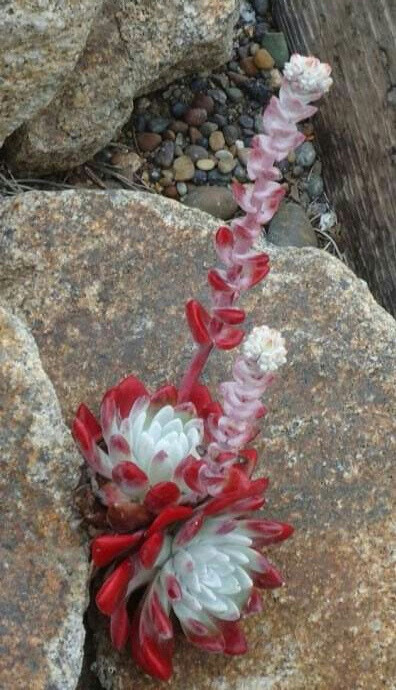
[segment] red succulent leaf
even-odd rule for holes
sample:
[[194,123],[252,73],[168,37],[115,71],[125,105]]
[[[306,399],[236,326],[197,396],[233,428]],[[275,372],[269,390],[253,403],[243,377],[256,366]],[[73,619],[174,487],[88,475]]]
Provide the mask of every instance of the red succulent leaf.
[[118,463],[113,469],[112,474],[113,481],[121,486],[121,487],[134,492],[137,489],[142,488],[148,483],[148,477],[135,463],[128,461]]
[[216,269],[212,269],[208,271],[208,281],[210,285],[214,290],[224,292],[233,292],[233,288],[229,284],[220,274]]
[[191,299],[187,301],[185,309],[188,323],[195,342],[200,345],[205,345],[210,344],[211,340],[208,331],[208,326],[210,321],[210,317],[208,313],[200,303],[196,300]]
[[[204,514],[207,516],[214,515],[223,512],[228,509],[235,510],[247,499],[257,499],[258,505],[262,500],[261,494],[264,492],[268,485],[268,479],[264,478],[249,482],[249,487],[244,489],[238,490],[223,494],[207,502],[203,509]],[[247,501],[246,505],[249,506],[251,502]],[[248,510],[249,508],[244,509]]]
[[175,406],[177,402],[178,391],[176,387],[172,385],[164,385],[155,392],[151,397],[150,402],[153,404],[157,404],[161,406],[170,405]]
[[124,379],[116,386],[108,391],[105,395],[102,402],[102,406],[106,404],[109,399],[115,400],[114,401],[122,419],[127,417],[134,403],[137,399],[148,395],[147,389],[140,380],[133,376],[129,376]]
[[131,560],[127,558],[117,567],[105,581],[96,596],[95,600],[97,606],[101,612],[109,616],[113,614],[125,596],[129,581],[133,574],[133,565]]
[[200,530],[204,523],[204,516],[202,512],[199,512],[189,519],[180,529],[177,534],[175,538],[175,543],[179,546],[189,542]]
[[161,514],[157,516],[148,529],[146,533],[147,538],[156,532],[162,530],[169,525],[180,520],[186,519],[192,515],[193,509],[187,506],[170,506],[165,508]]
[[239,451],[239,455],[243,458],[244,462],[243,467],[247,475],[250,476],[254,470],[257,463],[258,458],[258,454],[256,449],[252,448],[246,448]]
[[241,323],[245,320],[246,315],[244,310],[239,309],[235,308],[218,308],[213,310],[213,314],[219,319],[228,324],[233,325],[237,325]]
[[237,621],[218,621],[218,624],[221,631],[225,642],[224,653],[231,655],[241,655],[247,652],[247,643],[246,638],[240,626]]
[[194,406],[196,410],[198,416],[201,417],[205,412],[209,405],[211,405],[213,401],[209,390],[207,386],[197,383],[191,388],[189,396],[189,400]]
[[85,404],[81,404],[78,408],[76,414],[76,420],[79,420],[84,426],[88,433],[90,437],[94,442],[98,442],[102,436],[102,430],[100,425],[96,418]]
[[180,496],[180,491],[177,485],[173,482],[169,481],[161,482],[152,487],[145,496],[144,503],[146,505],[147,509],[154,513],[159,513],[167,506],[177,502]]
[[255,613],[261,613],[263,605],[262,598],[260,593],[257,589],[253,588],[249,597],[244,607],[243,612],[243,616],[247,616],[251,615]]
[[155,532],[144,542],[140,549],[139,554],[140,560],[143,566],[147,569],[151,569],[154,565],[160,552],[165,538],[163,532]]
[[244,330],[224,326],[218,335],[214,337],[215,344],[218,349],[227,350],[233,349],[239,345],[243,339],[245,334]]
[[141,540],[143,535],[143,531],[139,531],[132,534],[100,535],[93,540],[91,545],[92,555],[92,560],[96,566],[101,567],[108,565],[113,560],[120,555],[138,545]]

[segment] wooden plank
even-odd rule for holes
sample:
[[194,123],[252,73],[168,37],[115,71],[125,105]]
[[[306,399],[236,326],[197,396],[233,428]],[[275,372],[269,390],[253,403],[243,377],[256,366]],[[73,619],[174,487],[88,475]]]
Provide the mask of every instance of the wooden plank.
[[307,54],[314,54],[332,65],[335,84],[330,93],[322,102],[318,119],[318,138],[325,162],[324,169],[326,187],[344,226],[348,257],[358,274],[367,281],[374,295],[391,313],[396,314],[396,39],[396,0],[274,0],[274,13],[277,23],[287,35],[293,50]]

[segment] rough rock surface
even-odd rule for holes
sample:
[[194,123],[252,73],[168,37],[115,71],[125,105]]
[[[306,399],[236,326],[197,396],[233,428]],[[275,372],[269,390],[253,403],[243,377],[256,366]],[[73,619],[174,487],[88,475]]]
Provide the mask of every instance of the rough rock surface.
[[89,35],[86,47],[64,89],[41,113],[25,126],[11,139],[7,148],[9,160],[15,167],[26,170],[52,171],[65,169],[85,161],[110,141],[132,112],[133,98],[165,84],[195,69],[211,68],[224,63],[231,53],[233,29],[237,16],[238,0],[173,0],[167,3],[156,0],[105,0],[102,11],[98,16]]
[[[396,448],[395,393],[395,322],[372,298],[366,286],[338,261],[317,249],[270,249],[273,269],[263,287],[255,288],[245,301],[251,320],[281,329],[288,342],[289,360],[268,397],[270,412],[262,429],[260,472],[270,476],[269,514],[294,522],[297,534],[274,553],[274,559],[286,576],[287,587],[267,596],[264,614],[245,621],[251,651],[242,659],[206,655],[178,640],[172,690],[342,690],[391,689],[396,673],[392,604],[394,581],[391,550],[395,540],[391,530],[392,470]],[[204,271],[213,261],[211,231],[218,225],[213,218],[168,200],[136,193],[36,193],[5,202],[1,218],[3,269],[2,292],[27,318],[38,340],[45,365],[53,380],[68,418],[82,399],[96,408],[103,390],[129,372],[138,372],[150,386],[178,377],[192,347],[183,322],[183,302],[188,295],[204,296]],[[134,668],[127,656],[110,652],[106,635],[99,634],[96,669],[104,687],[113,690],[158,690],[158,682],[149,680]],[[229,370],[231,356],[212,359],[206,377],[211,386]]]
[[38,3],[30,0],[4,0],[0,8],[0,147],[6,137],[23,123],[35,116],[38,111],[47,106],[73,68],[84,47],[92,20],[103,0],[64,0],[60,3],[55,0],[42,0]]
[[70,435],[62,420],[59,405],[53,387],[43,369],[33,337],[21,321],[0,306],[0,397],[1,401],[0,424],[0,445],[2,449],[0,483],[2,498],[2,515],[0,527],[0,600],[1,632],[0,687],[16,690],[75,690],[82,665],[84,637],[83,615],[87,600],[88,561],[83,536],[77,526],[77,516],[71,508],[81,462]]

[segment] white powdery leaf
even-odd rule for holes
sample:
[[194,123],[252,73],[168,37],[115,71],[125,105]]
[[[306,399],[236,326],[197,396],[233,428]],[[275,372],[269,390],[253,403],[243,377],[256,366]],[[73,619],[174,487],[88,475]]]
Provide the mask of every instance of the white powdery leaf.
[[323,63],[318,59],[312,56],[304,56],[297,54],[291,56],[290,61],[285,64],[283,72],[284,77],[293,87],[297,91],[307,94],[324,94],[329,90],[333,82],[330,76],[331,68],[327,63]]
[[243,353],[247,359],[256,363],[262,373],[275,371],[286,362],[287,351],[285,347],[285,341],[279,332],[264,325],[265,326],[255,327],[243,344]]

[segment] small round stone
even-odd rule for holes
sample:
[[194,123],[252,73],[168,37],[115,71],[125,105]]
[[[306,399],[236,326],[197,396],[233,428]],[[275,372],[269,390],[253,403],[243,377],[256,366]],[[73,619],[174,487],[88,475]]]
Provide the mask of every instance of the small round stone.
[[316,152],[314,147],[312,143],[308,141],[307,140],[296,149],[296,164],[307,168],[312,166],[316,158]]
[[199,170],[208,171],[212,170],[215,166],[215,161],[212,161],[214,160],[208,158],[204,158],[197,161],[196,166]]
[[270,75],[270,85],[271,89],[275,90],[280,88],[282,84],[282,75],[280,71],[276,68],[275,68],[271,70]]
[[183,182],[178,182],[176,186],[178,192],[180,196],[184,196],[186,195],[188,190],[187,185]]
[[234,176],[238,181],[242,182],[246,182],[248,178],[246,170],[238,163],[235,167],[233,172]]
[[244,129],[248,129],[251,130],[254,126],[254,119],[248,115],[242,114],[239,119],[239,123]]
[[210,89],[208,93],[217,103],[221,104],[225,104],[227,100],[227,96],[225,92],[221,89]]
[[235,143],[235,142],[238,138],[240,134],[240,131],[238,127],[234,125],[230,124],[231,125],[227,125],[223,128],[223,132],[224,136],[226,142],[229,146]]
[[246,85],[246,90],[251,99],[255,101],[260,105],[266,105],[272,95],[270,90],[263,81],[257,80],[253,80]]
[[190,88],[192,92],[197,93],[201,92],[205,92],[205,91],[207,87],[207,80],[203,78],[198,77],[193,79],[192,79],[190,83]]
[[237,151],[237,155],[238,159],[243,166],[245,167],[247,166],[248,158],[250,153],[250,149],[246,147],[242,147],[244,148],[238,148]]
[[148,118],[147,125],[147,129],[151,132],[155,132],[153,133],[159,134],[163,133],[168,127],[170,123],[170,119],[159,116],[152,116]]
[[173,166],[173,170],[176,181],[184,181],[191,180],[194,176],[195,171],[194,164],[188,156],[182,155],[174,161]]
[[236,103],[240,102],[244,99],[244,95],[242,91],[239,88],[235,87],[228,87],[226,91],[229,98],[232,102]]
[[152,169],[149,174],[151,181],[156,182],[157,182],[160,180],[161,176],[161,171],[156,169]]
[[207,119],[207,111],[203,108],[191,108],[187,110],[183,117],[185,121],[188,125],[197,127],[203,124]]
[[274,59],[276,66],[280,69],[282,69],[289,58],[289,51],[285,35],[281,32],[267,32],[264,36],[261,42],[262,47],[266,49]]
[[307,192],[311,199],[314,199],[321,195],[324,189],[324,185],[322,177],[319,175],[312,175],[309,179],[306,184],[306,188]]
[[256,13],[261,16],[265,15],[268,12],[269,8],[269,0],[253,0],[253,6]]
[[197,93],[194,97],[192,103],[192,108],[205,109],[207,114],[211,114],[214,109],[214,101],[212,97],[207,94],[203,93]]
[[170,125],[170,130],[174,131],[176,134],[181,132],[182,133],[186,133],[188,130],[188,124],[185,122],[181,120],[174,120]]
[[195,164],[198,160],[202,159],[206,159],[208,157],[208,153],[206,149],[204,147],[197,145],[190,145],[185,149],[185,153]]
[[147,118],[145,114],[141,113],[142,114],[137,114],[137,115],[134,120],[134,125],[136,132],[140,133],[146,131]]
[[171,186],[167,186],[164,191],[164,195],[170,198],[174,199],[178,199],[179,197],[178,190],[177,192],[177,187],[174,185],[169,185]]
[[224,148],[225,143],[225,139],[223,133],[220,131],[215,131],[210,135],[209,140],[209,144],[211,149],[215,152],[223,148]]
[[251,43],[250,46],[249,51],[252,56],[253,56],[257,53],[260,48],[260,45],[256,43]]
[[271,70],[274,66],[275,62],[273,58],[267,50],[262,48],[255,53],[254,58],[254,62],[257,68],[264,70]]
[[196,185],[205,185],[207,182],[207,173],[204,171],[200,170],[196,170],[195,175],[194,173],[193,183]]
[[156,164],[163,168],[170,168],[173,162],[175,151],[175,145],[173,141],[167,140],[162,143],[157,152],[155,156],[155,160]]
[[160,135],[156,133],[150,132],[145,132],[137,134],[137,142],[140,149],[144,152],[150,152],[157,148],[161,143],[162,140]]
[[192,144],[197,144],[197,143],[202,137],[202,135],[199,129],[195,127],[190,127],[189,130],[189,134],[190,140]]
[[205,123],[201,125],[200,130],[203,136],[206,137],[210,137],[211,133],[218,130],[219,126],[214,122],[205,122]]
[[183,117],[188,108],[188,107],[185,103],[179,102],[177,102],[172,105],[171,110],[173,116],[178,119]]
[[231,152],[225,149],[221,149],[215,153],[215,157],[219,160],[229,160],[233,159],[233,156]]
[[246,57],[242,58],[240,63],[241,67],[245,74],[249,77],[254,77],[258,74],[258,70],[253,57],[249,56],[250,57]]
[[217,113],[213,115],[212,119],[217,125],[218,123],[219,128],[222,128],[226,126],[227,124],[227,117],[221,114]]
[[237,163],[235,159],[231,158],[232,159],[228,159],[220,160],[218,164],[218,168],[220,172],[224,174],[231,173],[234,169]]
[[264,131],[263,118],[261,114],[259,114],[254,116],[254,131],[257,133],[263,133]]

